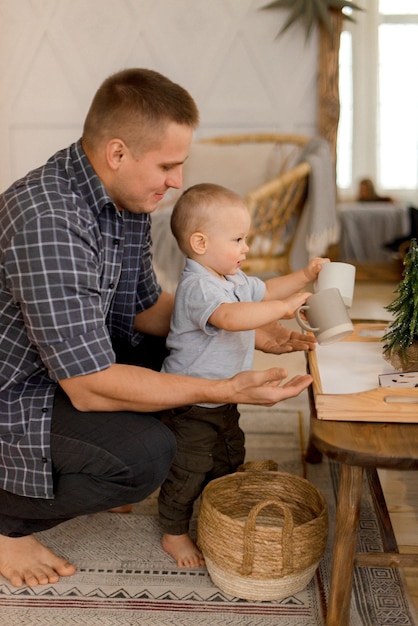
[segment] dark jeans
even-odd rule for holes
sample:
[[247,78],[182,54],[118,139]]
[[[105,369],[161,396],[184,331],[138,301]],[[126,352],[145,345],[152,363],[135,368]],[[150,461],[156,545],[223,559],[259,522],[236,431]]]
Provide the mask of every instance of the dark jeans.
[[[23,536],[47,529],[74,517],[104,510],[125,504],[141,501],[159,487],[167,475],[176,450],[175,438],[170,431],[155,415],[129,412],[100,412],[88,413],[76,411],[62,390],[58,389],[55,398],[51,434],[51,455],[53,467],[54,499],[44,499],[24,497],[0,490],[0,534],[15,537]],[[152,357],[152,368],[157,369],[164,356],[164,342],[148,338],[137,352],[137,364],[147,365],[149,353]],[[128,362],[133,362],[133,350],[121,344],[117,346],[118,362],[126,362],[128,352],[131,357]]]

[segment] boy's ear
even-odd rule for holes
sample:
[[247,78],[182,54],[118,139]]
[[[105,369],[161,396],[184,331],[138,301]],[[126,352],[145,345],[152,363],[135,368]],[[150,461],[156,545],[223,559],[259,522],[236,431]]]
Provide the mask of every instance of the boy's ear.
[[193,252],[200,255],[205,253],[207,248],[207,236],[200,232],[194,232],[190,237],[190,245]]

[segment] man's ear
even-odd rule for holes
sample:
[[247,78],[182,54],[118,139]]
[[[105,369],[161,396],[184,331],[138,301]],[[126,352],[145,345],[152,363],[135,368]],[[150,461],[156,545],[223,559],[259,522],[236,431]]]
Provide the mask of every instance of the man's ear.
[[200,232],[194,232],[190,237],[190,246],[194,253],[201,255],[205,253],[207,248],[207,236]]
[[122,140],[116,138],[109,141],[106,146],[106,157],[109,167],[113,170],[119,169],[123,159],[126,155],[127,148],[125,144]]

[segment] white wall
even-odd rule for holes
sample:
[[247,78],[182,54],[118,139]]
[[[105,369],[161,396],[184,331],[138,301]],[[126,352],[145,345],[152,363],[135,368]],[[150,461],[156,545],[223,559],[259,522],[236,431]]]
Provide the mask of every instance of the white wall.
[[267,0],[0,0],[0,137],[1,145],[0,190],[33,167],[42,163],[55,151],[79,138],[86,111],[98,86],[110,73],[126,67],[137,66],[148,67],[160,71],[187,88],[196,100],[201,112],[201,122],[198,137],[245,130],[315,133],[316,103],[317,33],[306,40],[303,25],[295,25],[278,38],[275,37],[288,16],[287,10],[261,11]]

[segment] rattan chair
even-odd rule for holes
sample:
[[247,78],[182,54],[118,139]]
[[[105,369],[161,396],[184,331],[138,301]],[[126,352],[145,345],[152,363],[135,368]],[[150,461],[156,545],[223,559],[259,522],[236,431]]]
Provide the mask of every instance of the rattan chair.
[[246,194],[245,198],[252,218],[252,224],[248,239],[250,250],[241,268],[249,274],[258,274],[266,272],[273,272],[283,274],[291,271],[289,256],[298,222],[302,214],[306,198],[311,165],[306,162],[298,162],[298,155],[309,140],[307,136],[288,134],[267,133],[261,134],[248,134],[223,136],[200,140],[207,143],[222,145],[257,143],[263,142],[274,143],[280,155],[280,166],[272,179]]

